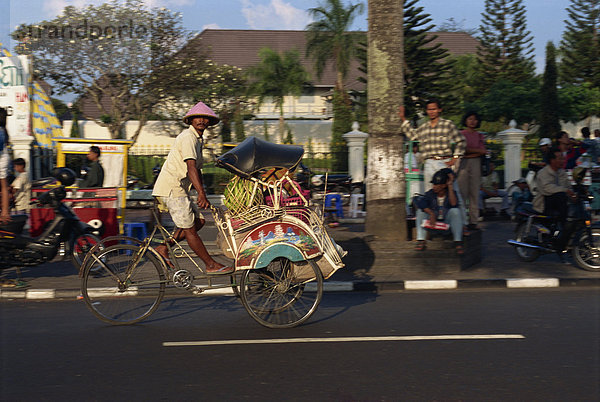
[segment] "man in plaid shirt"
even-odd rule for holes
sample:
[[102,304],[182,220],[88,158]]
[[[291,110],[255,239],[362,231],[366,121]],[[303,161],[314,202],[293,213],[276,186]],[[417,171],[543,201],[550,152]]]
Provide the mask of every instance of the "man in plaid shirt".
[[[405,134],[409,140],[415,141],[419,141],[421,156],[424,161],[424,181],[426,190],[431,189],[431,179],[438,170],[449,167],[455,170],[458,168],[458,159],[464,154],[466,146],[466,141],[463,135],[459,132],[454,124],[449,120],[441,118],[442,108],[439,100],[434,99],[427,101],[426,112],[430,120],[415,129],[410,127],[410,122],[406,119],[404,106],[399,107],[399,116],[402,121],[401,132]],[[452,152],[452,144],[456,144]]]

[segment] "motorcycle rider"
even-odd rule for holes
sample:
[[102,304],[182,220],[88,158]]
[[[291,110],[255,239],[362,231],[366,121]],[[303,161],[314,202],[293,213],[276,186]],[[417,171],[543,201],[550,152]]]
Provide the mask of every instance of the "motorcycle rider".
[[570,183],[566,172],[563,167],[565,163],[565,158],[560,149],[553,147],[549,153],[549,163],[543,169],[538,172],[536,180],[538,192],[533,201],[533,208],[538,212],[550,216],[555,216],[557,220],[557,225],[558,235],[555,233],[553,245],[562,261],[562,253],[565,248],[567,242],[570,234],[568,228],[565,224],[567,219],[568,207],[568,198],[574,199],[576,196],[570,187]]

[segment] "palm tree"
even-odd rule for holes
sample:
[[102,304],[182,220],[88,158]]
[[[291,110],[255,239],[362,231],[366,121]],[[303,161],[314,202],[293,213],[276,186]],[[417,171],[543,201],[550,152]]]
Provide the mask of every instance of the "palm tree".
[[363,12],[363,3],[352,4],[345,8],[341,0],[325,0],[325,6],[308,9],[309,14],[316,20],[306,26],[307,33],[306,56],[314,57],[316,74],[320,78],[328,63],[333,59],[336,76],[336,80],[333,95],[333,105],[334,117],[332,131],[331,151],[334,157],[332,167],[334,171],[342,171],[347,168],[347,148],[342,136],[351,129],[351,125],[354,119],[351,101],[343,86],[343,81],[348,72],[351,60],[357,56],[360,37],[358,33],[348,31],[355,17]]
[[399,135],[401,122],[397,113],[398,107],[403,104],[404,82],[403,74],[404,56],[403,33],[403,17],[404,0],[369,0],[368,75],[368,101],[369,125],[367,183],[367,204],[366,231],[380,238],[398,241],[406,239],[405,183],[403,168],[403,140]]
[[259,50],[260,63],[249,70],[250,78],[255,81],[250,85],[250,94],[257,96],[259,105],[263,103],[266,97],[271,97],[279,110],[279,142],[283,142],[284,130],[284,113],[283,109],[284,101],[284,96],[289,95],[300,96],[304,88],[308,85],[309,75],[301,64],[298,51],[294,50],[285,51],[282,55],[272,49],[266,47]]
[[320,78],[328,62],[333,58],[337,75],[336,79],[335,88],[343,91],[343,80],[347,74],[351,60],[356,56],[359,38],[357,34],[348,31],[355,17],[363,12],[364,7],[362,3],[352,4],[345,8],[341,0],[325,0],[325,6],[309,9],[308,14],[316,20],[306,26],[307,33],[306,56],[314,56],[316,75]]

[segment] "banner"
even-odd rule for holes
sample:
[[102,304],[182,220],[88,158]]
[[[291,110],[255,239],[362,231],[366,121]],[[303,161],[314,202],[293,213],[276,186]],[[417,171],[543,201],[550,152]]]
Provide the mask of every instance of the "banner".
[[11,137],[18,136],[31,136],[30,121],[30,102],[28,89],[29,67],[27,56],[19,56],[17,57],[0,57],[0,107],[6,108],[8,112],[7,129]]

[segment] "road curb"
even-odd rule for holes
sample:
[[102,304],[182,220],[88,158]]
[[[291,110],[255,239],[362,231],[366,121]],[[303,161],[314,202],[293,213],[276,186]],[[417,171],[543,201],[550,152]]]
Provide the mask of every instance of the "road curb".
[[[357,291],[358,292],[368,291],[372,292],[385,291],[403,291],[412,292],[434,290],[494,289],[537,289],[567,287],[600,287],[600,278],[571,278],[567,279],[553,278],[511,278],[507,279],[485,279],[479,280],[475,279],[463,280],[411,280],[380,282],[356,281],[330,281],[324,282],[324,293]],[[81,291],[77,289],[0,289],[0,299],[8,300],[15,299],[39,300],[58,299],[78,299],[81,295]],[[220,295],[227,296],[233,295],[231,288],[206,290],[203,294],[216,296]],[[184,296],[191,294],[186,291],[178,289],[168,289],[169,294],[173,295],[174,291]]]

